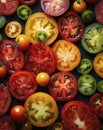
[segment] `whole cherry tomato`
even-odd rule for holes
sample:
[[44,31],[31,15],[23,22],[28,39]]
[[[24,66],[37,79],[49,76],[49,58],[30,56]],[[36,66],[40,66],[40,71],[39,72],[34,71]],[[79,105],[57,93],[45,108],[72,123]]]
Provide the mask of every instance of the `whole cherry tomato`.
[[5,65],[1,62],[0,63],[0,78],[1,78],[5,77],[7,73],[7,69]]

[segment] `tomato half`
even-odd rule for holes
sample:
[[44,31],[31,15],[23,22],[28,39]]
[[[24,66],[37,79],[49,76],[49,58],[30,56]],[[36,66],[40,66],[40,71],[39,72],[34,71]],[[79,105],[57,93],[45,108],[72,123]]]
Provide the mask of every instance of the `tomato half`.
[[11,100],[11,95],[7,87],[8,86],[3,85],[5,84],[0,84],[0,117],[4,115],[8,110],[10,106],[11,102],[12,98]]
[[45,127],[50,125],[55,122],[58,116],[58,109],[57,104],[53,97],[48,94],[44,92],[38,92],[34,94],[33,94],[27,98],[24,105],[26,110],[28,120],[29,120],[32,125],[39,127]]
[[22,70],[21,71],[17,71],[12,74],[9,79],[8,83],[10,92],[11,92],[12,96],[18,100],[24,100],[33,93],[36,92],[38,86],[37,85],[36,80],[34,74],[30,73],[32,72]]
[[93,113],[87,104],[79,100],[73,100],[75,101],[70,101],[65,104],[62,108],[61,114],[62,122],[64,130],[100,130],[100,121],[97,116]]
[[90,99],[90,106],[92,110],[93,110],[96,115],[103,119],[103,94],[97,93],[95,93]]
[[35,4],[37,0],[19,0],[21,4],[27,5],[31,5]]
[[93,66],[96,73],[99,77],[103,78],[103,52],[98,53],[94,58],[93,65]]
[[16,126],[14,122],[9,115],[4,115],[4,116],[0,118],[0,129],[3,130],[16,130]]
[[59,16],[66,12],[69,7],[70,4],[70,0],[64,0],[66,1],[62,0],[57,1],[59,0],[41,0],[41,6],[43,11],[47,14],[51,16]]
[[44,44],[41,44],[37,43],[39,44],[34,44],[30,46],[30,47],[25,55],[25,70],[28,70],[34,73],[34,74],[38,74],[40,72],[45,72],[49,74],[51,74],[55,72],[56,68],[56,63],[57,63],[55,54],[49,46]]
[[14,11],[15,13],[19,4],[19,0],[0,0],[0,15],[10,15],[14,13]]
[[84,31],[84,25],[80,17],[79,16],[79,15],[72,11],[69,11],[67,12],[61,16],[60,17],[58,20],[58,24],[60,36],[64,39],[71,42],[75,42],[79,40],[82,36]]
[[[33,43],[37,43],[39,42],[44,43],[48,45],[54,42],[56,39],[58,35],[58,27],[57,23],[54,18],[51,17],[46,15],[46,14],[42,12],[39,12],[32,14],[28,19],[25,26],[25,34],[30,38],[31,42],[31,43],[35,44]],[[43,37],[43,39],[46,37],[46,40],[44,40],[42,42],[41,37]],[[37,37],[37,35],[39,32],[39,37]],[[43,31],[43,35],[42,33]]]
[[12,73],[16,71],[17,70],[21,70],[24,66],[24,55],[21,51],[16,48],[18,47],[15,47],[15,42],[11,40],[2,40],[0,43],[0,61],[4,63],[4,64],[7,68],[7,72],[11,74]]
[[54,100],[61,101],[65,101],[74,99],[77,93],[78,89],[78,84],[77,79],[74,75],[73,73],[67,72],[60,72],[53,74],[50,78],[49,87],[49,91],[51,95],[56,99]]
[[79,48],[74,44],[68,41],[60,39],[61,40],[58,40],[53,44],[52,49],[55,53],[57,58],[57,69],[60,71],[70,71],[74,69],[80,62],[81,58],[81,54]]

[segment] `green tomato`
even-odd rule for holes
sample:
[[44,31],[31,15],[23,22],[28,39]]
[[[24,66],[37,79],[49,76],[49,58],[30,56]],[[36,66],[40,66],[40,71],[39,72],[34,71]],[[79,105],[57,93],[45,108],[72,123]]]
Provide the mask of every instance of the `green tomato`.
[[96,89],[96,81],[94,77],[92,75],[88,74],[85,74],[81,76],[80,77],[78,80],[78,89],[81,94],[86,96],[90,96],[95,93]]
[[0,32],[0,41],[2,41],[2,34]]
[[3,28],[6,23],[6,17],[4,16],[0,16],[0,28],[1,30],[2,26]]
[[97,86],[97,90],[101,93],[103,93],[103,80],[99,80],[101,81],[98,81]]

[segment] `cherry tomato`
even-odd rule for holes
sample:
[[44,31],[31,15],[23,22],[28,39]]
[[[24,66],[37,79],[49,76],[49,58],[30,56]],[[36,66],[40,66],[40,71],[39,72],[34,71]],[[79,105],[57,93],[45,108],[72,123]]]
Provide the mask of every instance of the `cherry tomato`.
[[7,73],[7,69],[5,65],[1,62],[0,63],[0,78],[1,78],[5,77]]
[[32,130],[32,124],[28,121],[27,120],[23,126],[22,126],[20,130]]
[[27,5],[31,5],[35,4],[37,0],[19,0],[21,4]]
[[37,80],[38,85],[43,86],[47,86],[49,82],[50,78],[49,79],[49,74],[45,72],[41,72],[39,73],[38,73],[36,77],[36,82]]
[[63,126],[63,130],[100,130],[100,121],[98,117],[92,112],[89,106],[85,103],[79,100],[73,100],[75,101],[70,101],[65,104],[62,108],[61,114],[61,118]]
[[78,13],[82,13],[87,7],[87,5],[85,1],[86,0],[75,0],[73,3],[73,10]]
[[25,108],[21,105],[16,105],[12,107],[10,111],[10,115],[13,120],[18,123],[20,123],[24,122],[25,118]]
[[27,115],[27,117],[31,124],[37,127],[46,127],[50,125],[55,122],[58,116],[58,109],[57,104],[53,97],[48,94],[44,92],[35,92],[37,93],[33,94],[27,98],[24,104]]
[[16,39],[16,40],[18,47],[21,51],[25,51],[29,48],[30,44],[30,40],[29,37],[24,34],[21,34],[17,36]]

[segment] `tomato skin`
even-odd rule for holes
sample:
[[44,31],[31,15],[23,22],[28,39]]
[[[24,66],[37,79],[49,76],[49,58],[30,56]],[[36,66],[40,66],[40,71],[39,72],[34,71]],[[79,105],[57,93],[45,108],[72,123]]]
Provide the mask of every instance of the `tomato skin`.
[[82,13],[87,7],[87,5],[85,1],[83,0],[75,0],[73,3],[73,10],[78,13]]
[[5,65],[4,64],[0,62],[0,78],[1,78],[5,77],[7,73],[7,69]]
[[31,5],[35,4],[37,0],[28,0],[30,1],[24,0],[19,0],[20,2],[21,3],[25,5]]

